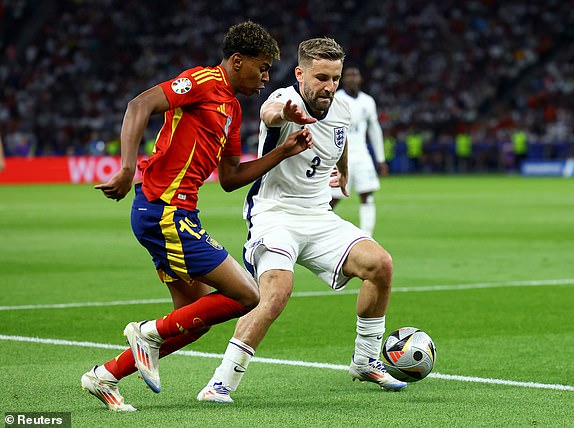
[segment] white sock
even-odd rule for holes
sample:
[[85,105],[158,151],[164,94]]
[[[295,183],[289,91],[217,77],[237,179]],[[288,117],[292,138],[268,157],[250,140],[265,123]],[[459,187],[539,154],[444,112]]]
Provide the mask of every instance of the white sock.
[[357,316],[357,326],[356,330],[357,334],[355,342],[355,350],[353,358],[354,362],[358,364],[367,364],[370,358],[375,359],[379,359],[381,351],[383,337],[385,330],[385,317],[373,318],[365,318]]
[[147,321],[141,324],[140,327],[140,331],[146,336],[158,342],[163,342],[163,340],[159,334],[157,328],[155,319],[150,321]]
[[111,381],[118,382],[118,379],[114,376],[106,369],[104,365],[102,365],[96,367],[95,372],[96,376],[101,379]]
[[229,343],[220,366],[216,370],[213,376],[211,383],[220,382],[231,391],[235,391],[237,388],[255,352],[250,346],[235,338],[232,338]]
[[360,228],[364,231],[370,236],[372,236],[374,231],[376,220],[376,207],[373,196],[371,195],[367,197],[366,202],[360,204],[359,214],[360,220]]

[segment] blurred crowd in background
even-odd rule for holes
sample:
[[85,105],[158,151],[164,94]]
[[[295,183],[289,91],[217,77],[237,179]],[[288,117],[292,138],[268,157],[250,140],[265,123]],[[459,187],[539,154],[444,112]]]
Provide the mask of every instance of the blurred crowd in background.
[[[281,0],[264,3],[257,0],[184,0],[170,1],[148,0],[0,0],[0,131],[6,156],[77,155],[119,154],[119,130],[127,102],[138,93],[195,65],[217,65],[221,60],[220,42],[229,25],[248,19],[262,24],[278,39],[282,58],[272,67],[270,84],[260,98],[239,97],[244,110],[243,137],[245,152],[255,151],[259,123],[258,110],[264,98],[275,88],[292,83],[298,43],[309,37],[331,36],[347,49],[347,62],[360,67],[364,78],[363,90],[376,98],[391,172],[499,171],[515,168],[520,160],[528,157],[546,159],[574,157],[574,0],[478,0],[456,1],[405,0],[363,1]],[[155,117],[150,123],[141,150],[149,153],[163,117]]]

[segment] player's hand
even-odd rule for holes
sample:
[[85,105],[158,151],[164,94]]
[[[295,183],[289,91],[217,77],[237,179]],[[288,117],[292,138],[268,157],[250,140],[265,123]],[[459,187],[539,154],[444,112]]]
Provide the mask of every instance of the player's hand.
[[96,185],[94,188],[102,191],[106,197],[118,201],[124,198],[129,192],[131,188],[134,173],[126,169],[122,169],[113,176],[108,182]]
[[280,147],[283,149],[285,158],[293,156],[311,148],[313,144],[312,136],[309,130],[304,128],[294,132],[289,135],[284,142]]
[[385,163],[387,162],[379,162],[378,165],[378,173],[379,177],[389,176],[389,172],[388,165]]
[[332,188],[338,188],[339,186],[339,172],[337,166],[334,166],[330,176],[329,186]]
[[287,101],[283,107],[281,115],[282,119],[288,121],[293,122],[297,124],[304,125],[313,123],[317,121],[317,119],[311,117],[307,117],[306,112],[296,104],[292,103],[291,99]]
[[329,186],[332,188],[340,188],[342,193],[345,197],[349,197],[349,193],[346,188],[348,180],[347,176],[341,174],[336,165],[332,171],[330,177]]
[[338,176],[339,186],[343,195],[348,198],[350,195],[347,189],[348,178],[346,174],[343,174],[339,173]]

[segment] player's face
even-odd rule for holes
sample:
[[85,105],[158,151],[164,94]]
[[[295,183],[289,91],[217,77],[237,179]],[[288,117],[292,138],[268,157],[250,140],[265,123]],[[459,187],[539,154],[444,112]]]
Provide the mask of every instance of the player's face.
[[296,67],[295,73],[299,84],[302,96],[314,115],[319,116],[325,114],[331,106],[335,92],[338,88],[342,73],[343,63],[339,60],[335,61],[324,59],[313,59],[310,63]]
[[265,84],[270,81],[270,73],[269,73],[273,60],[267,57],[258,57],[242,56],[238,71],[239,81],[237,87],[237,92],[249,96],[260,93],[260,90],[265,88]]
[[362,79],[360,72],[357,68],[353,67],[345,69],[343,73],[342,84],[346,91],[353,93],[358,93]]

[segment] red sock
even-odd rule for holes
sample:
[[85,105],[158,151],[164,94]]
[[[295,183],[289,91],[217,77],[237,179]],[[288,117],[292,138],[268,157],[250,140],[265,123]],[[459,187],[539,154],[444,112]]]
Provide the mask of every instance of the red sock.
[[[134,358],[131,349],[127,349],[118,356],[104,364],[105,368],[117,379],[119,380],[137,371]],[[201,330],[189,332],[188,334],[182,334],[169,338],[162,343],[160,349],[160,359],[174,352],[199,339],[208,329],[199,329]]]
[[118,380],[133,373],[137,370],[135,366],[135,361],[131,349],[127,349],[113,359],[104,364],[104,367]]
[[239,317],[247,312],[245,307],[238,302],[217,292],[215,292],[202,297],[195,302],[175,310],[162,319],[156,320],[156,324],[157,330],[160,336],[165,339],[202,327],[211,326],[235,318]]

